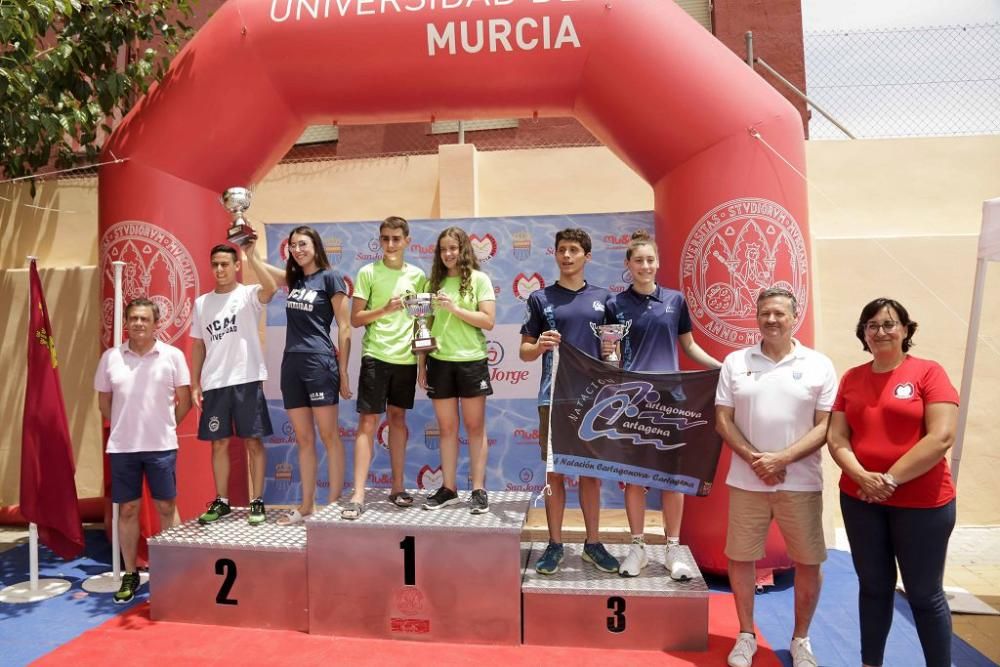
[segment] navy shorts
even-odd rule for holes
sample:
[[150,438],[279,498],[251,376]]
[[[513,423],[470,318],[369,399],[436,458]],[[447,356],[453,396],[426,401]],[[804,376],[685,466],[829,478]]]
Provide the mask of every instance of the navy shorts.
[[163,451],[145,452],[113,453],[109,454],[112,482],[112,501],[121,504],[139,499],[142,494],[142,483],[144,474],[152,496],[155,500],[173,500],[176,496],[176,469],[177,449]]
[[428,388],[427,393],[428,398],[435,399],[468,398],[491,395],[493,392],[490,381],[488,364],[486,359],[464,362],[458,362],[439,360],[428,355],[426,362],[426,371]]
[[281,387],[284,409],[337,405],[339,401],[340,380],[338,362],[333,353],[296,353],[284,355],[281,367]]
[[214,441],[228,438],[235,434],[241,438],[254,438],[259,439],[272,435],[273,431],[261,381],[247,383],[210,390],[203,392],[203,402],[198,431],[198,439],[205,441]]
[[381,414],[385,412],[387,404],[405,409],[411,409],[414,404],[417,374],[417,364],[392,364],[368,356],[362,357],[358,391],[357,412],[363,414]]

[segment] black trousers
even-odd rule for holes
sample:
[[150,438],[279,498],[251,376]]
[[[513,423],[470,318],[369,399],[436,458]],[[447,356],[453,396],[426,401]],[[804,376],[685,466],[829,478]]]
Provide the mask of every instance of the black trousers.
[[948,542],[956,520],[956,500],[938,508],[902,508],[863,502],[841,492],[841,508],[859,583],[859,617],[861,633],[862,660],[866,665],[882,666],[886,641],[891,626],[898,565],[928,667],[951,667],[952,616],[943,590],[943,576]]

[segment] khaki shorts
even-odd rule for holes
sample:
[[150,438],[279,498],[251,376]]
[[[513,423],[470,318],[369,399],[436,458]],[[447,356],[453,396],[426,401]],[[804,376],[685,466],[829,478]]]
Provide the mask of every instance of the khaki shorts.
[[729,496],[729,514],[725,554],[730,560],[747,562],[764,559],[766,538],[772,518],[776,521],[786,544],[789,557],[796,563],[807,565],[816,565],[826,561],[827,555],[822,526],[822,492],[798,492],[794,491],[754,492],[728,486]]
[[538,405],[539,425],[538,429],[541,458],[542,462],[547,461],[548,435],[550,405]]

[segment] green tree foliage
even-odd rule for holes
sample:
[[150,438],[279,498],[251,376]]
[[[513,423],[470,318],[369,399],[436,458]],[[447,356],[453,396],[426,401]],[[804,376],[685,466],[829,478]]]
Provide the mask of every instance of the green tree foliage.
[[192,15],[191,0],[0,0],[0,170],[11,177],[31,175],[54,160],[57,167],[95,161],[114,116],[125,113],[154,81],[162,77],[173,55],[190,36],[193,30],[182,21]]

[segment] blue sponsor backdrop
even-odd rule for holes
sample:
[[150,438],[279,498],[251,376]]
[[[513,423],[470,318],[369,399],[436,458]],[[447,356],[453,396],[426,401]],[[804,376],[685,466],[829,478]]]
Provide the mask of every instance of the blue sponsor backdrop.
[[[471,237],[483,271],[490,276],[497,294],[496,328],[487,334],[493,394],[487,401],[487,433],[490,446],[487,489],[541,491],[546,477],[538,446],[537,398],[541,361],[525,364],[518,359],[519,330],[525,314],[525,301],[532,290],[552,284],[559,274],[554,259],[554,235],[566,226],[587,229],[593,240],[593,258],[587,269],[588,281],[616,292],[625,289],[630,279],[624,267],[624,251],[631,234],[638,229],[654,230],[652,212],[411,221],[411,243],[406,259],[429,273],[437,235],[448,226],[461,226]],[[281,291],[267,308],[265,346],[271,378],[264,384],[275,435],[266,440],[267,458],[265,501],[270,504],[296,504],[302,499],[294,435],[282,405],[278,380],[286,320],[284,295]],[[418,387],[415,407],[407,415],[409,434],[406,470],[406,486],[433,490],[440,485],[439,437],[432,404]],[[345,276],[350,289],[360,267],[380,258],[377,221],[368,222],[311,224],[320,234],[332,265]],[[378,428],[375,452],[367,487],[384,488],[391,486],[385,421]],[[356,416],[354,400],[340,401],[340,431],[346,458],[346,490],[350,488]],[[268,262],[278,266],[286,264],[288,235],[298,223],[270,223],[266,231]],[[318,503],[330,502],[325,452],[317,436],[316,445],[320,461]],[[355,391],[361,352],[361,330],[353,330],[349,374]],[[607,508],[624,506],[618,484],[605,483],[602,501]],[[458,473],[460,487],[469,488],[467,450],[463,446]],[[570,485],[568,503],[576,504],[575,481]]]

